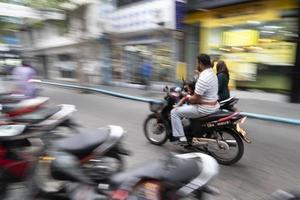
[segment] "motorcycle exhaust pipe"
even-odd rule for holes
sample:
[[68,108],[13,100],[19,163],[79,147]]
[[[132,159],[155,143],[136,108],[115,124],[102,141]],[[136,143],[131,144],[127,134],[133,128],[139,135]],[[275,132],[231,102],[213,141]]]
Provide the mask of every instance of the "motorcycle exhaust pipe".
[[197,144],[198,145],[205,145],[209,143],[220,144],[218,145],[223,146],[236,147],[237,146],[237,142],[234,140],[233,140],[217,141],[216,139],[206,138],[193,138],[193,143]]

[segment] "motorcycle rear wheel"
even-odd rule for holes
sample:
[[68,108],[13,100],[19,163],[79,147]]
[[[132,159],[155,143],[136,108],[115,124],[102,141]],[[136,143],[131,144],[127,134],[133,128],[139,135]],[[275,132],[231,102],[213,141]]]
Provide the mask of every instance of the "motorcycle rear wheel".
[[[231,158],[225,159],[227,158],[221,157],[223,156],[219,155],[223,153],[217,153],[212,151],[208,152],[217,160],[219,164],[226,165],[231,165],[237,163],[242,157],[244,153],[244,144],[240,136],[232,129],[224,129],[220,131],[218,131],[218,135],[225,133],[229,135],[232,139],[230,140],[235,140],[236,142],[237,151],[236,155],[235,155]],[[225,140],[226,142],[226,139]]]

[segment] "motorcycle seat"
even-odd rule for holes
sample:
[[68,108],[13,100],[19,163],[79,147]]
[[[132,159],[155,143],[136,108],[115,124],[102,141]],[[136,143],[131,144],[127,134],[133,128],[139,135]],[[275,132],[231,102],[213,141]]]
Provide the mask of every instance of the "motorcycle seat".
[[190,159],[186,159],[173,156],[167,160],[161,160],[147,164],[138,168],[134,169],[130,171],[118,173],[110,178],[110,182],[113,187],[127,186],[131,186],[139,181],[143,178],[148,179],[152,179],[169,182],[170,183],[178,183],[185,184],[200,175],[201,169],[196,160]]
[[15,102],[13,103],[1,104],[1,112],[3,113],[7,113],[15,110],[19,108],[20,106],[19,107],[19,102]]
[[219,119],[225,117],[229,116],[233,114],[233,112],[229,112],[220,110],[216,112],[202,117],[194,119],[191,119],[192,122],[197,122],[210,121],[214,121]]
[[79,158],[83,158],[84,157],[90,153],[106,141],[110,134],[110,129],[106,129],[102,128],[104,129],[98,129],[97,132],[91,133],[85,133],[74,134],[74,136],[57,140],[53,142],[52,143],[52,147],[56,150],[61,151],[72,154],[73,155]]
[[49,108],[42,108],[34,112],[33,112],[26,114],[21,115],[13,118],[12,121],[15,122],[22,123],[26,123],[35,124],[40,122],[43,121],[56,113],[61,110],[61,106],[55,106],[57,107]]
[[1,92],[0,95],[0,97],[3,96],[9,95],[13,93],[10,92]]
[[233,101],[235,97],[233,96],[232,96],[227,99],[220,101],[219,104],[222,105],[229,102]]
[[25,99],[16,103],[14,103],[2,104],[1,111],[3,113],[7,113],[18,110],[19,109],[24,109],[39,106],[44,103],[48,101],[49,98],[47,97],[37,97],[35,98],[29,99]]
[[0,126],[0,141],[3,141],[8,140],[15,137],[16,136],[21,135],[24,131],[26,128],[26,126],[24,125],[4,125]]
[[0,103],[17,103],[21,101],[26,99],[26,97],[25,96],[17,95],[0,95]]

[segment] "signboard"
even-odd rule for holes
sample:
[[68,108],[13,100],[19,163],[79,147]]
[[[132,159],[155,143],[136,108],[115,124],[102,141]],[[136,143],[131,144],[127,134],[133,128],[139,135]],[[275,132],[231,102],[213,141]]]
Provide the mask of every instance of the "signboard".
[[176,0],[176,28],[177,30],[181,30],[183,29],[183,25],[184,17],[186,9],[186,2],[183,0]]
[[249,46],[256,45],[258,41],[259,35],[258,31],[254,30],[249,30],[243,29],[245,30],[239,30],[229,31],[223,32],[223,45],[226,46]]
[[171,0],[155,0],[151,1],[148,1],[134,5],[119,9],[111,13],[108,17],[111,25],[110,30],[112,32],[120,33],[124,33],[142,31],[161,28],[175,29],[175,1]]

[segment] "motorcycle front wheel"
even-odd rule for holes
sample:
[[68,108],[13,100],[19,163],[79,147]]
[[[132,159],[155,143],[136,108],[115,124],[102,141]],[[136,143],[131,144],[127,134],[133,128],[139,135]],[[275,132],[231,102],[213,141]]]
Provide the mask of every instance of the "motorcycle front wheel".
[[244,153],[244,144],[241,138],[234,130],[230,129],[224,129],[217,132],[218,138],[218,140],[224,142],[228,145],[228,149],[225,150],[220,148],[219,150],[211,151],[209,151],[212,156],[217,160],[219,164],[226,165],[231,165],[239,161],[242,157]]
[[144,126],[143,124],[144,129],[144,133],[149,142],[155,145],[161,145],[165,143],[167,141],[169,133],[170,133],[170,128],[166,121],[159,122],[157,116],[154,114],[150,114],[144,122]]
[[4,171],[5,170],[0,170],[1,177],[0,178],[0,199],[4,199],[6,197],[7,191],[7,185],[6,181],[2,178]]

